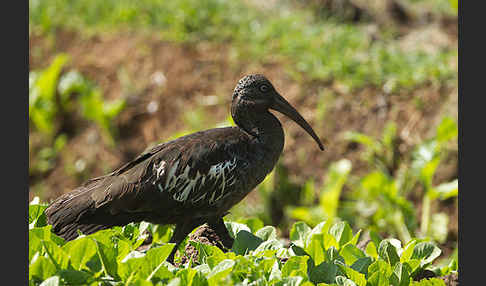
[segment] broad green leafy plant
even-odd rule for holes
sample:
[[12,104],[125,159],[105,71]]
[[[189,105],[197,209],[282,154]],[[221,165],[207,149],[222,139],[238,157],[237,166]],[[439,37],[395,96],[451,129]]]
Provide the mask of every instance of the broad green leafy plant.
[[69,117],[72,121],[77,116],[93,122],[101,128],[109,144],[114,144],[117,129],[113,124],[114,118],[118,116],[125,106],[125,99],[120,99],[105,101],[99,87],[87,79],[79,71],[72,70],[62,73],[69,60],[68,56],[64,54],[59,54],[46,69],[29,71],[29,119],[32,137],[29,141],[30,165],[29,174],[44,174],[53,168],[57,157],[64,147],[69,139],[62,126]]
[[294,207],[289,207],[287,211],[290,217],[296,220],[301,220],[313,226],[318,224],[322,218],[326,218],[331,221],[337,216],[339,201],[342,189],[352,168],[350,160],[343,159],[330,165],[328,173],[325,179],[326,184],[321,187],[320,189],[316,190],[313,181],[309,181],[304,188],[304,192],[311,204],[314,199],[315,194],[319,193],[319,204],[315,205]]
[[118,99],[111,101],[104,101],[100,88],[90,81],[77,71],[71,70],[62,74],[63,69],[69,60],[68,56],[60,53],[46,69],[38,71],[31,71],[29,74],[29,118],[36,130],[48,136],[56,136],[61,124],[60,116],[64,114],[74,113],[80,110],[80,115],[86,119],[92,121],[101,127],[108,135],[110,142],[114,141],[114,136],[116,131],[112,124],[112,120],[125,108],[125,99]]
[[[457,179],[434,186],[433,181],[434,176],[440,163],[449,151],[448,147],[452,140],[456,140],[458,131],[456,123],[450,118],[445,117],[437,127],[436,134],[432,137],[414,146],[408,156],[402,156],[392,151],[397,149],[396,142],[397,133],[394,124],[388,124],[384,131],[383,138],[379,140],[360,133],[347,133],[345,137],[349,140],[357,142],[365,146],[364,158],[375,170],[364,176],[354,188],[350,196],[354,199],[348,206],[356,211],[357,224],[370,226],[380,231],[387,231],[394,230],[403,242],[408,242],[413,235],[429,236],[439,242],[444,242],[447,234],[448,216],[444,213],[432,213],[431,207],[434,200],[442,200],[457,197],[458,193],[458,183]],[[422,187],[422,206],[420,227],[411,201],[407,200],[406,196],[418,187]]]
[[[431,267],[435,259],[441,254],[441,250],[432,242],[420,239],[413,239],[402,247],[400,241],[392,238],[383,239],[373,232],[365,250],[357,246],[362,231],[354,233],[346,221],[333,224],[326,220],[312,228],[303,222],[296,222],[290,229],[290,246],[277,236],[277,229],[254,220],[250,225],[226,221],[226,226],[235,240],[232,250],[225,253],[215,246],[187,240],[197,251],[197,257],[191,256],[187,264],[175,266],[166,261],[175,244],[168,243],[172,229],[167,226],[153,225],[145,222],[108,229],[67,242],[51,232],[51,226],[46,224],[44,211],[47,206],[36,199],[29,206],[29,285],[210,285],[369,285],[446,285],[439,279],[412,282],[418,273]],[[442,274],[457,272],[457,262],[438,270]],[[152,242],[147,250],[139,250],[149,232],[152,236]]]

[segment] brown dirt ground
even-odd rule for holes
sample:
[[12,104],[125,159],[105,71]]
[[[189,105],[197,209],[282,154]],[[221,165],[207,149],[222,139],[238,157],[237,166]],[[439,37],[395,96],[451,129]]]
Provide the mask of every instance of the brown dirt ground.
[[[265,74],[275,86],[302,114],[326,143],[327,151],[321,153],[311,138],[295,124],[283,116],[276,115],[282,120],[286,134],[286,145],[280,162],[289,169],[289,174],[299,174],[289,179],[297,183],[313,177],[320,183],[329,163],[345,158],[350,159],[353,165],[353,174],[362,175],[368,173],[367,164],[360,159],[363,147],[350,144],[342,138],[343,132],[351,130],[379,137],[386,121],[393,121],[397,124],[400,136],[400,152],[406,152],[416,143],[432,134],[444,113],[457,117],[457,89],[452,87],[423,86],[411,93],[387,94],[377,88],[365,88],[349,94],[336,84],[312,82],[301,85],[289,78],[282,63],[265,64],[243,63],[236,65],[230,60],[229,50],[226,46],[203,43],[192,45],[171,43],[157,37],[125,32],[114,35],[101,35],[86,37],[67,31],[58,31],[55,37],[48,37],[31,33],[29,40],[29,70],[47,67],[58,52],[65,52],[72,58],[67,68],[75,68],[101,87],[106,98],[111,99],[122,96],[127,99],[128,105],[115,124],[120,128],[116,147],[110,147],[102,143],[99,130],[92,124],[76,123],[79,133],[73,135],[59,157],[55,168],[43,178],[31,178],[30,199],[42,181],[41,199],[48,201],[72,189],[90,177],[102,175],[131,159],[153,143],[164,141],[176,132],[188,128],[182,119],[185,112],[203,107],[205,114],[212,114],[209,124],[224,121],[229,113],[230,95],[238,79],[245,74],[256,72]],[[440,166],[436,179],[439,183],[457,177],[457,154]],[[312,112],[317,104],[319,95],[324,90],[334,95],[324,117],[318,122]],[[457,203],[452,205],[444,204],[437,207],[451,213],[451,223],[457,238]],[[81,175],[73,176],[65,166],[82,159],[86,166]],[[147,105],[151,102],[159,103],[155,113],[147,112]],[[215,95],[218,101],[214,104],[204,105],[200,103],[213,100]],[[247,200],[254,200],[258,194],[251,194]],[[417,107],[417,101],[422,102],[421,108]]]

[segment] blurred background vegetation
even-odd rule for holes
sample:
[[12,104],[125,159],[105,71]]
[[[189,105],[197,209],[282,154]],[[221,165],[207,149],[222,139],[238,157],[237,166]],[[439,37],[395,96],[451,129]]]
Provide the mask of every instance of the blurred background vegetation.
[[276,226],[283,236],[288,236],[288,228],[295,220],[303,220],[312,226],[326,218],[348,221],[354,229],[373,230],[385,237],[396,236],[405,243],[412,237],[427,237],[437,242],[443,251],[444,263],[457,255],[458,212],[457,127],[458,90],[457,75],[457,0],[279,0],[266,1],[244,0],[181,0],[177,1],[143,0],[136,1],[120,0],[29,0],[29,199],[38,196],[44,201],[49,201],[91,178],[111,171],[151,146],[198,130],[233,124],[229,115],[230,95],[238,79],[245,74],[257,72],[265,74],[275,86],[303,115],[326,142],[327,151],[321,153],[311,139],[287,118],[277,115],[283,122],[287,137],[284,152],[275,169],[257,189],[231,211],[229,219],[250,223],[253,217]]

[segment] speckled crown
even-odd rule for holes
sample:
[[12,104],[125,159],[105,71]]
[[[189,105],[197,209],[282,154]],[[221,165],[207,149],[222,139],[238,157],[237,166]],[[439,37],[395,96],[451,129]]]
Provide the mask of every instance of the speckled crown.
[[241,90],[248,88],[253,87],[257,85],[257,83],[261,83],[264,82],[270,85],[272,84],[270,82],[264,75],[260,74],[251,74],[243,77],[239,80],[235,88],[233,93],[232,100],[236,99],[235,98]]

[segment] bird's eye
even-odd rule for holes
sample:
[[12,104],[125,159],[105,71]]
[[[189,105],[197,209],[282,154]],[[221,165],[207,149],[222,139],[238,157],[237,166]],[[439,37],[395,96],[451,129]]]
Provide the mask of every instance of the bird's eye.
[[267,92],[269,89],[268,85],[263,84],[263,86],[262,84],[259,88],[261,92]]

